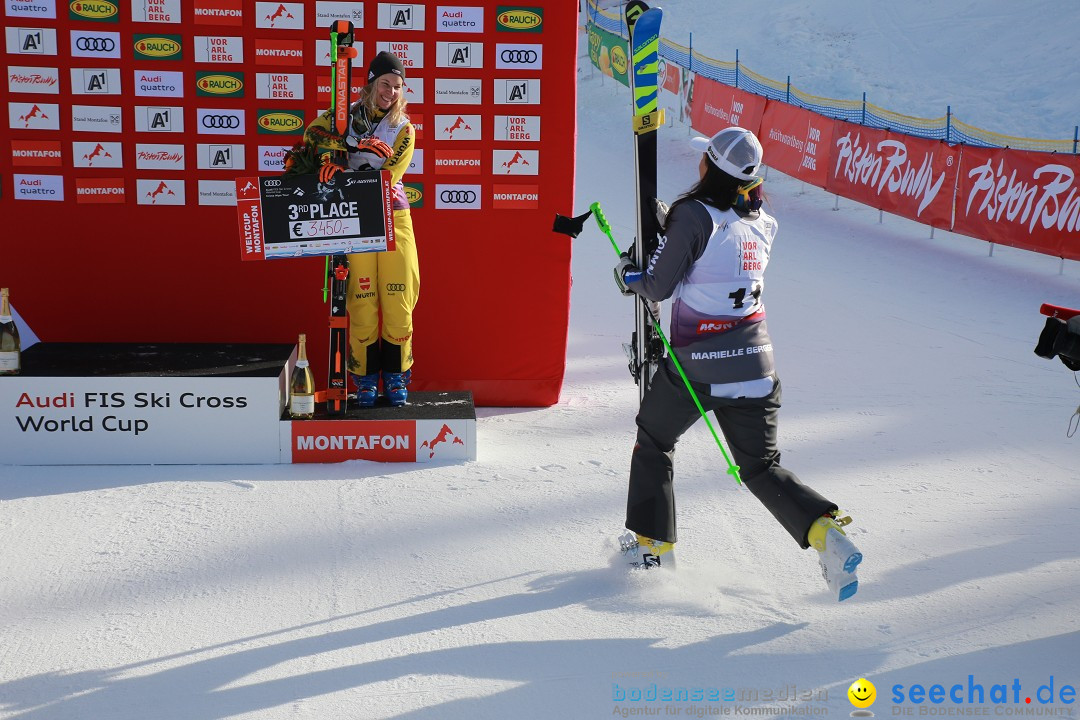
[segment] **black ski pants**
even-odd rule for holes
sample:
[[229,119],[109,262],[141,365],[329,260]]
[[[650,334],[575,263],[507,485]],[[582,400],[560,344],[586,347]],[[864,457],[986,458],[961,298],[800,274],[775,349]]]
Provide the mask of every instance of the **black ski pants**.
[[[708,385],[692,384],[703,408],[714,414],[744,483],[802,548],[808,547],[807,533],[813,521],[824,514],[836,510],[837,506],[803,483],[792,472],[780,466],[780,453],[777,447],[777,418],[781,402],[781,386],[778,378],[773,391],[767,397],[730,399],[710,397]],[[638,431],[631,462],[626,523],[627,529],[650,538],[670,542],[676,542],[676,526],[674,488],[674,450],[678,439],[701,417],[678,373],[665,362],[660,365],[642,402],[636,419]]]

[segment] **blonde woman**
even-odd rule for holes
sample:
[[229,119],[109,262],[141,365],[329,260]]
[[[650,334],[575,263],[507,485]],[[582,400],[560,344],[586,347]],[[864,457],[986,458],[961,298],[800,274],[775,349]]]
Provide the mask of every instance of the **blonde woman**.
[[349,255],[349,270],[347,307],[350,320],[350,372],[357,387],[357,401],[362,408],[376,405],[380,376],[387,401],[395,407],[406,404],[413,360],[413,313],[419,294],[418,260],[409,206],[401,181],[412,160],[416,134],[405,111],[405,70],[399,58],[385,50],[374,57],[368,67],[367,82],[350,111],[352,120],[344,142],[334,132],[331,111],[324,112],[306,129],[305,140],[321,158],[320,179],[325,182],[342,170],[388,170],[392,177],[395,250]]

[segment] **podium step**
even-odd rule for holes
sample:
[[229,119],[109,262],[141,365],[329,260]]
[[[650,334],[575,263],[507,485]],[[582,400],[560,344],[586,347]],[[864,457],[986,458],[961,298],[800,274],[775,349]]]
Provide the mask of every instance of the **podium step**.
[[344,416],[326,416],[325,405],[319,404],[314,419],[293,421],[286,416],[287,382],[297,348],[289,344],[137,343],[37,343],[22,352],[22,374],[0,377],[0,464],[21,465],[172,464],[258,464],[329,462],[358,459],[392,462],[426,462],[475,460],[475,406],[470,392],[410,392],[407,406],[349,407]]

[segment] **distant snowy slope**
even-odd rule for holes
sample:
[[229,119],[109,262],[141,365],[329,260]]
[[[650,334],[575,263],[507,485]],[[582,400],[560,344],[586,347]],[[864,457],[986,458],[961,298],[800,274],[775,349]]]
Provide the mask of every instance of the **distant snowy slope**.
[[1080,9],[1073,2],[1046,0],[1018,3],[1013,0],[909,0],[901,3],[872,0],[776,0],[751,5],[671,0],[665,5],[664,37],[685,46],[692,40],[694,50],[717,60],[734,61],[738,49],[740,61],[756,72],[781,82],[788,80],[805,93],[837,99],[860,100],[865,91],[868,102],[901,114],[931,119],[945,116],[948,105],[959,120],[1002,135],[1067,140],[1080,122],[1080,94],[1074,92],[1080,30]]

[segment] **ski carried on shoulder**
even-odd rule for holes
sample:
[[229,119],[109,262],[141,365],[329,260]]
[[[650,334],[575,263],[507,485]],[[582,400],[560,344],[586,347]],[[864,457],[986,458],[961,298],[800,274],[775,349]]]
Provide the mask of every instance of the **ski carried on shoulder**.
[[[660,229],[653,204],[657,195],[657,131],[664,121],[663,110],[657,107],[659,34],[662,12],[661,8],[651,8],[641,0],[631,0],[625,7],[625,19],[629,30],[631,63],[630,86],[633,103],[633,119],[637,221],[637,232],[634,245],[634,260],[641,267],[645,266],[649,257],[657,248]],[[635,306],[635,323],[630,345],[625,345],[632,373],[639,388],[639,398],[643,398],[663,355],[663,346],[653,327],[653,320],[659,320],[659,305],[639,302]]]
[[[326,393],[327,411],[329,415],[344,415],[347,407],[348,373],[348,319],[346,306],[349,265],[347,254],[336,254],[328,258],[326,269],[328,283],[330,287],[330,335],[328,389]],[[350,117],[351,64],[357,54],[354,46],[353,24],[347,21],[337,20],[332,23],[330,29],[331,85],[331,107],[334,132],[344,141],[348,133]]]
[[1056,305],[1045,303],[1040,308],[1040,314],[1053,318],[1058,318],[1062,320],[1067,320],[1080,314],[1080,309],[1074,309]]

